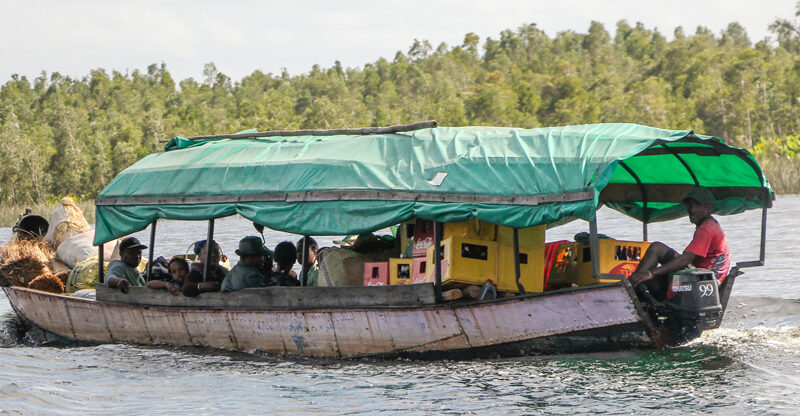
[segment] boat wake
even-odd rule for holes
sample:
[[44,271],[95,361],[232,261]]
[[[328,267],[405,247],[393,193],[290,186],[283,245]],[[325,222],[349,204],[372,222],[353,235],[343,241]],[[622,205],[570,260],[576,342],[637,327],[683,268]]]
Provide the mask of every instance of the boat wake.
[[729,328],[746,329],[760,327],[800,327],[800,300],[780,299],[765,297],[752,297],[742,296],[740,297],[732,297],[725,312],[722,327]]

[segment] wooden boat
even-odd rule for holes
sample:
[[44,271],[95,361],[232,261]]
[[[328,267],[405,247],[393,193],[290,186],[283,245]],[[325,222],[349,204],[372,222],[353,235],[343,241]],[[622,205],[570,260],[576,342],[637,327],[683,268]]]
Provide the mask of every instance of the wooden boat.
[[[171,140],[166,152],[149,156],[123,172],[98,196],[96,240],[102,255],[102,243],[152,225],[152,242],[157,218],[209,221],[208,240],[213,239],[213,219],[238,214],[270,228],[306,235],[343,235],[378,229],[415,216],[443,223],[475,218],[501,225],[517,229],[579,218],[589,221],[593,276],[600,282],[612,278],[617,282],[533,293],[483,301],[441,301],[441,259],[435,259],[435,283],[395,286],[355,287],[257,287],[230,293],[206,293],[194,299],[134,286],[127,295],[104,286],[101,267],[96,301],[15,287],[3,288],[13,308],[24,321],[63,338],[80,341],[203,346],[232,350],[328,357],[399,356],[442,357],[516,356],[547,352],[571,352],[662,347],[685,341],[720,323],[739,267],[763,265],[766,215],[774,195],[756,162],[746,150],[729,147],[712,137],[626,124],[572,126],[543,129],[475,128],[438,128],[434,125],[382,129],[312,132],[267,132]],[[739,262],[722,286],[712,285],[721,303],[715,312],[686,318],[641,301],[626,279],[599,272],[596,210],[602,203],[642,220],[645,241],[649,222],[678,218],[686,213],[680,201],[693,187],[703,184],[714,192],[718,216],[762,208],[762,243],[759,261]],[[267,173],[277,171],[285,174],[276,179]],[[435,231],[437,246],[442,232]]]

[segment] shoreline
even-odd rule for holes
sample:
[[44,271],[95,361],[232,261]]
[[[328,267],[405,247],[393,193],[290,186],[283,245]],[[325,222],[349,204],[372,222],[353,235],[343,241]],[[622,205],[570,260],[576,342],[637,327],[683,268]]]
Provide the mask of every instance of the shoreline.
[[[54,199],[50,198],[45,202],[25,204],[4,203],[0,203],[0,227],[10,228],[15,226],[18,220],[25,211],[26,208],[31,208],[33,214],[42,216],[49,221],[54,210],[59,204],[60,199]],[[89,224],[94,224],[95,220],[95,208],[94,199],[89,199],[77,200],[73,198]]]

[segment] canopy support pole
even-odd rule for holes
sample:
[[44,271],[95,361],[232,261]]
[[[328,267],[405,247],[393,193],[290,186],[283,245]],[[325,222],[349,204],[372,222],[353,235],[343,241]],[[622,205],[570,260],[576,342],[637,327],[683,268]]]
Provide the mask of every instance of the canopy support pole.
[[759,260],[739,262],[736,263],[736,267],[740,268],[753,267],[759,267],[765,265],[766,234],[767,212],[767,207],[766,202],[762,210],[761,230],[760,247],[759,256]]
[[514,257],[515,275],[515,279],[519,294],[525,294],[526,292],[523,285],[520,282],[521,275],[520,264],[519,239],[518,227],[513,228],[513,241]]
[[435,301],[439,304],[442,300],[442,290],[441,249],[442,230],[440,221],[433,221],[434,247],[434,269]]
[[600,277],[599,264],[599,248],[598,233],[596,216],[590,223],[590,246],[591,264],[592,276],[597,279],[601,278]]
[[641,194],[642,202],[642,212],[643,234],[643,241],[648,241],[648,232],[647,225],[649,220],[648,207],[648,198],[646,190],[643,183],[639,177],[624,161],[620,161],[619,164],[622,167],[630,174],[635,181],[638,187]]
[[98,247],[98,281],[101,285],[102,284],[104,283],[104,266],[103,268],[104,260],[104,243],[101,243]]
[[302,239],[301,250],[302,248],[301,263],[301,274],[300,278],[301,282],[301,286],[307,286],[307,273],[306,266],[308,253],[307,250],[307,244],[308,246],[307,240],[310,236],[304,235]]
[[208,280],[208,274],[212,248],[214,229],[214,219],[209,219],[207,237],[205,247],[206,251],[206,255],[204,261],[203,280],[204,282]]
[[157,219],[152,222],[151,227],[150,240],[148,256],[147,273],[146,277],[148,281],[152,279],[152,270],[153,264],[154,250],[156,231],[156,227]]

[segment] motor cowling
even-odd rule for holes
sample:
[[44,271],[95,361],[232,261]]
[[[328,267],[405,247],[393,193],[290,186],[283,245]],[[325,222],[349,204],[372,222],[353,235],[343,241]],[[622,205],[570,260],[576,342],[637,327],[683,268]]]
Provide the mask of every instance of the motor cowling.
[[667,297],[664,303],[666,315],[678,322],[681,327],[692,328],[701,331],[716,327],[723,310],[720,300],[719,291],[719,285],[714,272],[704,269],[685,269],[669,275]]

